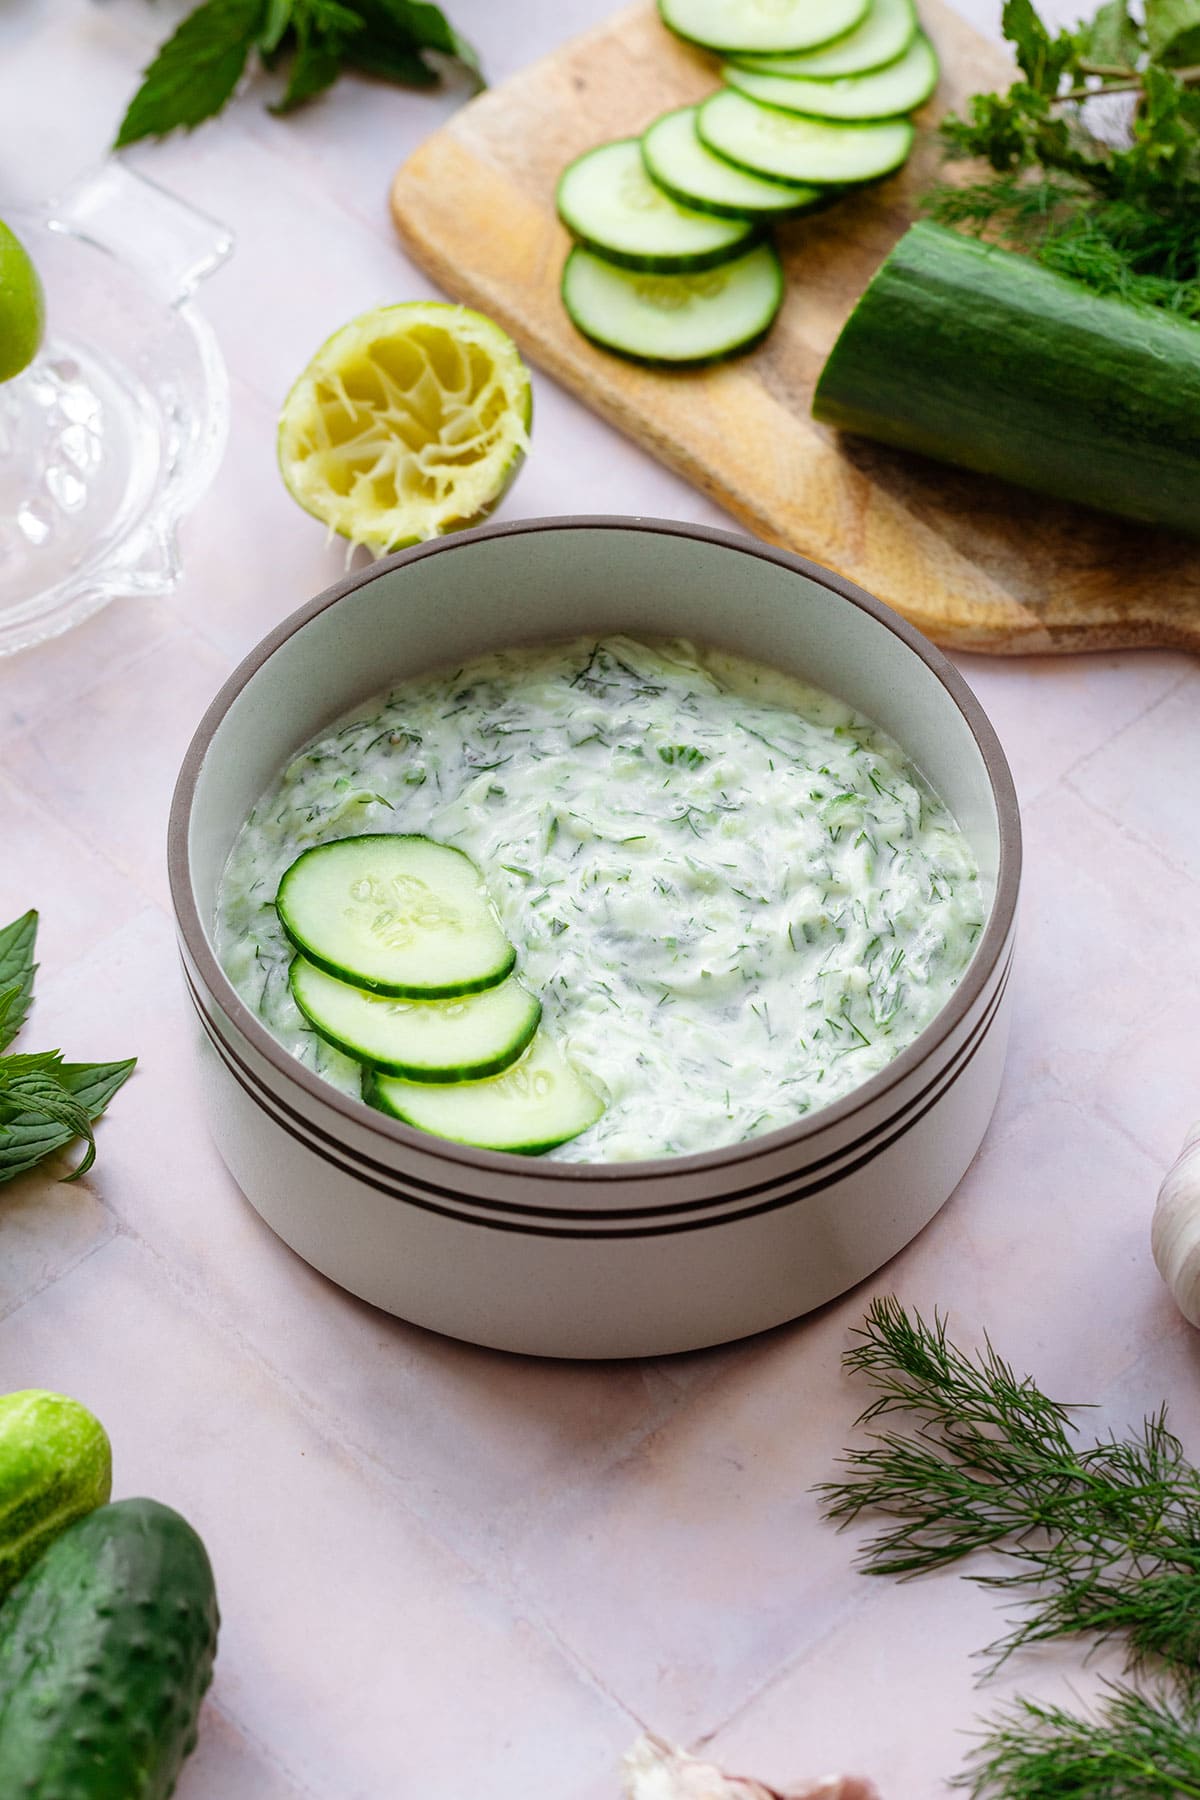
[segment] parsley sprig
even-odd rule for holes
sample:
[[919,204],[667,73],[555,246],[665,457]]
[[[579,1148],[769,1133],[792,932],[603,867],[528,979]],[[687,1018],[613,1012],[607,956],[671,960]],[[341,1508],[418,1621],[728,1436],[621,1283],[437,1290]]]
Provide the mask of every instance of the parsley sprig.
[[124,117],[115,143],[118,149],[148,136],[161,136],[180,126],[189,129],[220,112],[233,94],[252,59],[282,76],[282,91],[270,110],[286,114],[330,86],[347,66],[408,86],[429,87],[440,81],[439,67],[428,59],[430,51],[466,68],[476,80],[481,80],[478,59],[472,47],[454,30],[439,7],[426,0],[203,0],[159,49]]
[[10,1181],[81,1137],[85,1143],[85,1154],[67,1179],[72,1181],[92,1167],[95,1157],[93,1124],[134,1069],[136,1058],[113,1063],[69,1064],[58,1050],[20,1054],[9,1049],[27,1014],[32,995],[37,914],[32,910],[0,931],[0,1184]]
[[1022,72],[1007,93],[976,95],[963,116],[950,115],[940,129],[949,160],[980,159],[991,173],[968,183],[942,182],[928,198],[930,209],[939,222],[988,234],[1099,292],[1200,320],[1200,0],[1147,0],[1136,18],[1125,0],[1106,0],[1090,21],[1052,35],[1030,0],[1005,0],[1002,25]]
[[1048,1397],[1029,1376],[1019,1376],[988,1342],[978,1355],[965,1354],[948,1337],[944,1320],[909,1313],[894,1298],[875,1301],[844,1362],[876,1391],[859,1422],[871,1428],[867,1443],[844,1454],[844,1478],[820,1485],[825,1515],[842,1525],[870,1512],[886,1522],[859,1555],[864,1572],[909,1578],[988,1549],[1002,1558],[1003,1572],[973,1575],[979,1584],[1025,1595],[1026,1607],[1009,1634],[990,1648],[993,1666],[1024,1645],[1082,1633],[1124,1640],[1132,1668],[1159,1672],[1141,1685],[1110,1684],[1096,1712],[1079,1714],[1024,1698],[989,1724],[958,1783],[979,1800],[1106,1800],[1200,1798],[1200,1472],[1188,1462],[1161,1409],[1130,1435],[1081,1443],[1071,1408]]

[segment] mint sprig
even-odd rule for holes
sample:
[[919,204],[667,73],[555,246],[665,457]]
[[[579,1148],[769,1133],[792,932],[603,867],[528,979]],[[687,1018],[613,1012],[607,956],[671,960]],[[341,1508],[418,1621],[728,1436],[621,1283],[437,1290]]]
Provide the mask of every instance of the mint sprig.
[[[91,1168],[96,1155],[93,1125],[134,1068],[136,1059],[94,1064],[67,1064],[58,1050],[42,1052],[0,1054],[0,1184],[10,1181],[76,1140],[84,1139],[86,1153],[66,1180],[74,1180]],[[0,1050],[7,1050],[28,1011],[36,965],[33,958],[38,914],[32,911],[0,930]]]
[[430,0],[203,0],[159,49],[125,115],[116,140],[117,148],[182,127],[189,130],[221,111],[253,63],[284,74],[283,91],[270,110],[285,114],[331,86],[346,66],[407,85],[431,86],[440,79],[439,69],[424,54],[431,51],[460,64],[481,80],[477,55]]

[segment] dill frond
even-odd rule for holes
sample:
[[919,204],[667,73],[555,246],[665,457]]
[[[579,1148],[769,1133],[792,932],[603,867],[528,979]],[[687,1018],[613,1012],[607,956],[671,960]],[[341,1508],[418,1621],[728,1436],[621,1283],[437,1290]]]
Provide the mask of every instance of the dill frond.
[[[981,1584],[1019,1593],[1024,1603],[1008,1634],[989,1649],[998,1663],[1020,1645],[1083,1633],[1126,1640],[1131,1665],[1156,1656],[1187,1678],[1200,1670],[1200,1476],[1168,1428],[1165,1409],[1145,1420],[1137,1434],[1080,1445],[1073,1407],[1048,1398],[1027,1375],[1019,1377],[989,1343],[972,1357],[949,1341],[945,1321],[907,1313],[896,1299],[875,1301],[844,1363],[867,1379],[876,1396],[856,1423],[872,1428],[867,1443],[840,1458],[847,1477],[819,1485],[825,1515],[840,1525],[872,1512],[890,1522],[865,1545],[858,1562],[866,1573],[908,1577],[949,1565],[988,1547],[1014,1565],[1007,1573],[974,1575]],[[907,1429],[879,1428],[881,1419],[905,1418]]]
[[1200,1800],[1200,1718],[1194,1701],[1169,1689],[1141,1690],[1113,1684],[1092,1716],[1022,1698],[987,1726],[965,1770],[952,1783],[978,1800]]

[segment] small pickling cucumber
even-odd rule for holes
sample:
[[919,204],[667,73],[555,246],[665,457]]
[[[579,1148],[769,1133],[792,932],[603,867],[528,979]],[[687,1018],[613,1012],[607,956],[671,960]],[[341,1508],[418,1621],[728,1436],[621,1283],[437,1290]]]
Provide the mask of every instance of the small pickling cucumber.
[[817,184],[850,184],[874,180],[897,169],[905,160],[913,144],[914,128],[905,119],[852,124],[804,117],[766,107],[727,87],[699,106],[696,125],[702,140],[718,154],[754,172],[776,179]]
[[788,54],[805,50],[839,38],[853,29],[864,18],[870,0],[771,0],[771,4],[748,4],[746,0],[659,0],[659,12],[665,24],[676,34],[707,49],[728,54]]
[[872,0],[867,15],[852,31],[825,47],[791,56],[739,56],[736,60],[742,67],[755,69],[764,74],[822,79],[863,74],[885,67],[904,54],[917,32],[918,22],[913,0]]
[[699,274],[648,274],[617,268],[578,245],[569,255],[563,274],[562,292],[565,308],[576,328],[593,342],[637,361],[684,366],[714,361],[750,348],[767,333],[781,305],[784,288],[782,269],[773,247],[762,243],[737,260]]
[[885,68],[868,73],[835,77],[800,77],[768,74],[727,63],[721,71],[729,86],[759,104],[810,117],[844,120],[871,120],[895,118],[922,105],[935,90],[939,73],[937,59],[928,38],[919,33],[900,57]]
[[365,834],[312,847],[294,861],[280,881],[275,905],[284,931],[307,960],[342,981],[380,993],[425,1000],[457,996],[499,985],[515,967],[515,950],[501,929],[479,870],[463,852],[419,835]]
[[414,1000],[368,992],[339,980],[298,955],[289,968],[291,992],[300,1010],[323,1039],[368,1067],[414,1081],[441,1083],[479,1079],[501,1072],[519,1058],[533,1038],[541,1018],[541,1003],[513,977],[488,990],[437,1001]]
[[80,1403],[59,1394],[38,1390],[24,1390],[0,1396],[0,1598],[7,1593],[50,1544],[68,1525],[108,1500],[111,1489],[111,1449],[107,1435],[98,1420]]
[[368,1103],[417,1128],[461,1144],[528,1155],[540,1154],[578,1136],[601,1117],[605,1104],[571,1068],[551,1041],[539,1034],[523,1058],[504,1073],[487,1080],[437,1088],[365,1072],[362,1091]]
[[696,130],[696,106],[687,106],[663,115],[646,130],[641,141],[643,160],[653,181],[679,203],[720,216],[765,218],[813,205],[823,197],[817,188],[778,183],[737,168],[708,149],[700,140]]
[[178,1513],[150,1499],[131,1499],[98,1508],[63,1531],[21,1580],[0,1610],[0,1768],[6,1800],[167,1800],[194,1745],[201,1701],[210,1682],[219,1620],[211,1566],[200,1538]]
[[638,138],[609,142],[580,156],[565,169],[557,189],[557,208],[562,221],[579,241],[597,254],[623,266],[648,271],[693,271],[711,268],[739,254],[753,236],[754,224],[747,217],[723,218],[681,206],[648,176]]

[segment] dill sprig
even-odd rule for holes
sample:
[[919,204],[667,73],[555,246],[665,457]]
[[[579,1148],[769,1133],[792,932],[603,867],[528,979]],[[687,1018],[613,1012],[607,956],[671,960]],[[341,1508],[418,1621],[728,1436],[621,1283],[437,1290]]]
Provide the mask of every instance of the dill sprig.
[[1170,311],[1192,320],[1200,314],[1200,0],[1147,0],[1135,19],[1124,0],[1106,0],[1091,20],[1052,35],[1029,0],[1004,0],[1003,27],[1021,71],[1007,93],[975,95],[962,115],[948,115],[939,128],[949,162],[976,161],[988,170],[966,185],[944,182],[927,195],[926,205],[938,222],[989,235],[1098,293]]
[[989,1342],[972,1357],[950,1342],[942,1317],[928,1323],[893,1299],[875,1300],[844,1363],[867,1378],[877,1395],[857,1422],[868,1427],[897,1414],[911,1421],[908,1430],[872,1430],[867,1444],[842,1456],[848,1478],[820,1485],[826,1517],[843,1524],[872,1511],[892,1521],[863,1548],[858,1561],[866,1573],[912,1577],[989,1548],[1015,1566],[1007,1573],[975,1575],[980,1584],[1022,1593],[1025,1610],[989,1652],[998,1663],[1020,1645],[1082,1633],[1126,1639],[1131,1665],[1157,1656],[1187,1680],[1200,1671],[1200,1473],[1188,1463],[1161,1410],[1132,1435],[1080,1445],[1071,1406],[1049,1399],[1028,1375],[1019,1377]]
[[967,1790],[975,1800],[1154,1800],[1200,1800],[1200,1721],[1194,1701],[1165,1689],[1147,1691],[1112,1684],[1094,1714],[1076,1715],[1062,1708],[1022,1698],[988,1725],[966,1768],[951,1785]]

